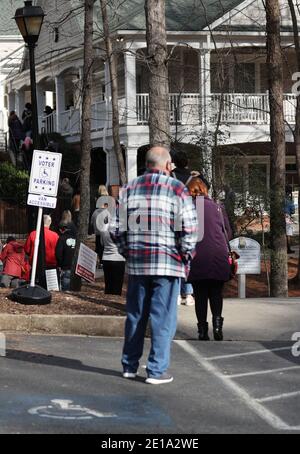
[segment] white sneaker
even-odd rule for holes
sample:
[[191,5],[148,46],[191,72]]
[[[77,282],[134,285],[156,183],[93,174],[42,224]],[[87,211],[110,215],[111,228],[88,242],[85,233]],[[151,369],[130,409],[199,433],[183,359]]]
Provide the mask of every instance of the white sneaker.
[[177,300],[177,304],[179,307],[182,303],[182,299],[180,295],[179,295]]
[[187,306],[193,306],[195,305],[195,301],[192,295],[187,295],[185,299],[184,305],[185,304]]
[[123,371],[123,377],[127,379],[132,379],[136,378],[137,374],[138,373],[129,372],[125,371],[124,373]]
[[163,374],[157,377],[149,377],[144,381],[148,384],[156,385],[170,383],[173,381],[173,376],[170,375],[166,373],[163,373]]

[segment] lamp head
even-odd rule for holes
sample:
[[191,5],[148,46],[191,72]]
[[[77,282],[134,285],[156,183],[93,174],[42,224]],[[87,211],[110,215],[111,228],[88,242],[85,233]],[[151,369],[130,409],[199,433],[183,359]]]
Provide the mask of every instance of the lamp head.
[[40,6],[36,6],[32,5],[32,0],[28,0],[24,2],[24,7],[19,8],[16,10],[14,18],[18,26],[20,32],[25,42],[30,45],[34,45],[38,40],[40,33],[45,14]]

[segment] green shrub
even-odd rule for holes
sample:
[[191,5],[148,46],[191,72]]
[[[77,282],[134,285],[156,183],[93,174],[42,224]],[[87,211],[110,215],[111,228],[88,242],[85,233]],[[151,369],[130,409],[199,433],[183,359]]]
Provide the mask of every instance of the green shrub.
[[27,200],[28,185],[29,181],[29,176],[28,172],[23,170],[19,170],[10,163],[6,162],[0,164],[0,198],[14,202],[17,202],[18,204],[25,205]]

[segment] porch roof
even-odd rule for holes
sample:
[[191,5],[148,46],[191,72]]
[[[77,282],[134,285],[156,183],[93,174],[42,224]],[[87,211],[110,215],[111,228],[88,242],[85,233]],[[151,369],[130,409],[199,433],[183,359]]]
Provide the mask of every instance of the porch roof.
[[0,16],[0,36],[17,36],[20,34],[16,24],[14,20],[12,19],[15,13],[16,9],[24,5],[24,0],[0,0],[1,13]]
[[[166,2],[166,26],[168,31],[199,31],[203,29],[243,2],[243,0],[173,0]],[[115,30],[146,30],[144,4],[140,0],[127,0],[122,5],[114,15],[111,26]]]

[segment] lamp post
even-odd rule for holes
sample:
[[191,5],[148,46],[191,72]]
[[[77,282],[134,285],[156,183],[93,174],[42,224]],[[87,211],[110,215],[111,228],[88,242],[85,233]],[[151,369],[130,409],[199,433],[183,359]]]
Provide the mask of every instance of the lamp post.
[[[34,149],[39,149],[38,121],[36,87],[35,61],[34,50],[39,37],[45,14],[40,6],[36,6],[32,5],[32,0],[24,1],[24,6],[16,10],[14,18],[21,34],[29,50],[30,74],[31,95],[32,115],[32,136]],[[45,304],[51,302],[51,294],[43,288],[39,286],[35,286],[35,269],[30,284],[14,290],[11,295],[17,302],[28,304]],[[39,277],[39,283],[44,287],[46,286],[45,275],[45,255],[44,232],[42,210],[40,207],[39,211],[36,232],[35,249],[39,248],[37,273]],[[40,236],[38,233],[40,230]]]
[[30,71],[31,98],[32,110],[32,134],[33,144],[35,148],[38,148],[38,124],[37,105],[36,86],[35,61],[34,50],[40,34],[40,32],[45,14],[40,6],[33,6],[31,0],[24,2],[24,7],[18,8],[16,11],[14,18],[22,36],[29,49]]

